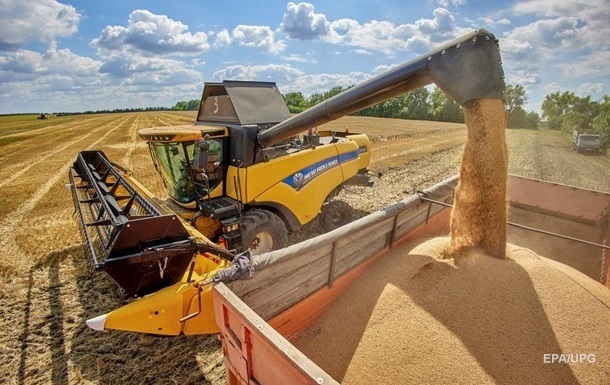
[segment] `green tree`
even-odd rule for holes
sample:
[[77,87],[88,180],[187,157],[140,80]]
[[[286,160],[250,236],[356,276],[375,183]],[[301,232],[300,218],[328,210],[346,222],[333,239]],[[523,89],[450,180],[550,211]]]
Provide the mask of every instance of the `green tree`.
[[195,99],[189,101],[186,108],[190,111],[197,110],[199,109],[200,101],[201,100]]
[[521,85],[515,85],[507,84],[505,90],[505,99],[508,121],[507,126],[511,128],[524,128],[537,129],[540,121],[540,118],[538,114],[533,112],[527,112],[524,108],[525,103],[527,103],[529,99],[526,93],[525,88]]
[[422,87],[406,94],[401,99],[402,108],[399,113],[398,117],[404,118],[424,120],[429,119],[431,114],[430,93],[425,87]]
[[526,114],[524,126],[526,128],[533,129],[537,129],[539,125],[540,121],[540,117],[537,113],[530,111],[530,112]]
[[310,96],[308,101],[310,106],[314,106],[314,105],[318,104],[324,100],[325,100],[324,95],[320,93],[315,93]]
[[559,91],[546,95],[542,105],[542,117],[547,120],[549,129],[556,130],[561,130],[563,123],[564,114],[568,112],[574,104],[577,97],[574,93],[568,91],[561,93]]
[[593,120],[592,127],[594,131],[600,135],[601,145],[602,149],[606,149],[610,148],[610,97],[607,95],[602,98],[599,104],[598,114]]
[[310,107],[309,103],[306,99],[301,92],[291,92],[284,95],[283,96],[287,106],[291,113],[300,113]]
[[438,121],[457,122],[464,123],[464,116],[463,111],[459,104],[445,94],[440,88],[436,87],[430,96],[431,114],[431,119]]
[[186,110],[188,106],[188,102],[184,101],[178,101],[175,106],[172,107],[172,110],[182,111]]
[[524,87],[521,85],[516,85],[506,84],[505,93],[505,102],[507,111],[510,118],[510,114],[523,109],[524,104],[528,101],[528,97],[526,96]]
[[557,92],[547,95],[544,100],[542,106],[543,117],[547,118],[550,129],[558,130],[562,130],[570,133],[575,130],[581,132],[586,132],[592,130],[592,125],[595,118],[599,112],[600,106],[598,102],[592,101],[590,96],[582,97],[578,97],[573,92],[566,92],[561,93]]

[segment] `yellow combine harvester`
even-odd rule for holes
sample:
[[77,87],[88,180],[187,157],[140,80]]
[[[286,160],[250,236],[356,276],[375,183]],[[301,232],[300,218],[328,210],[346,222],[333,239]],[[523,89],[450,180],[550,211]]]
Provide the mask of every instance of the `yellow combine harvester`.
[[207,237],[237,252],[249,249],[254,255],[287,246],[287,230],[296,231],[319,215],[321,223],[327,232],[352,220],[352,209],[343,202],[333,201],[332,197],[346,184],[369,184],[366,171],[370,158],[370,143],[365,135],[325,131],[317,133],[312,131],[300,138],[295,134],[289,137],[275,134],[264,142],[268,129],[291,117],[282,97],[274,83],[226,81],[220,83],[206,83],[195,125],[178,127],[159,127],[140,130],[139,136],[148,143],[153,161],[175,205],[171,209],[188,220]]
[[370,184],[366,169],[370,160],[370,142],[364,134],[309,130],[304,136],[275,134],[270,138],[261,134],[291,116],[275,83],[226,81],[206,84],[195,124],[191,126],[147,128],[138,133],[148,143],[153,162],[172,200],[161,201],[148,192],[128,171],[113,163],[100,151],[84,151],[79,154],[70,173],[72,191],[88,254],[96,268],[105,270],[130,296],[141,297],[157,291],[153,299],[141,299],[108,314],[89,321],[90,326],[164,334],[195,334],[217,331],[211,313],[201,309],[211,309],[206,291],[216,271],[227,266],[234,254],[248,249],[248,256],[286,247],[288,229],[296,231],[319,215],[323,229],[330,231],[352,220],[352,210],[346,203],[331,199],[346,184]]
[[460,104],[472,98],[503,98],[504,84],[498,49],[494,36],[485,30],[478,30],[425,55],[396,67],[292,117],[274,83],[227,81],[205,85],[195,125],[187,127],[161,127],[142,130],[139,136],[148,142],[154,163],[174,203],[160,201],[142,187],[127,171],[112,163],[99,150],[79,153],[70,175],[73,197],[87,252],[96,268],[106,270],[128,294],[140,298],[112,312],[86,321],[95,330],[116,329],[168,335],[218,332],[213,315],[211,288],[214,282],[250,277],[253,255],[284,247],[287,229],[295,231],[318,216],[327,231],[351,221],[351,212],[344,202],[331,200],[344,184],[370,185],[366,169],[370,160],[370,146],[367,136],[360,134],[317,131],[317,126],[433,82]]

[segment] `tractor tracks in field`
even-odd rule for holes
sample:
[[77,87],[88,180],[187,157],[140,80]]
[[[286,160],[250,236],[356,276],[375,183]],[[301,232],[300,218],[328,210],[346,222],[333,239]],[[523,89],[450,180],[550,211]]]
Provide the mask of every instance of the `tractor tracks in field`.
[[[58,171],[47,179],[32,195],[15,209],[7,214],[4,219],[0,222],[0,249],[5,256],[12,258],[18,258],[23,255],[15,240],[15,231],[20,221],[27,217],[29,214],[59,180],[65,177],[73,164],[72,159],[62,165]],[[89,145],[83,150],[88,150],[92,149],[114,132],[122,127],[125,122],[131,118],[127,118],[113,128],[109,130],[97,140]],[[70,144],[74,144],[83,139],[82,137]],[[91,133],[98,132],[101,128]],[[1,258],[0,263],[5,263]],[[43,160],[39,160],[38,163]]]
[[136,116],[135,120],[131,126],[130,131],[130,139],[129,144],[127,150],[121,160],[120,164],[125,166],[128,169],[132,169],[132,164],[131,159],[132,155],[136,148],[138,143],[138,132],[142,127],[140,122],[143,116],[141,112]]
[[424,156],[432,153],[461,145],[466,141],[466,130],[458,130],[460,131],[442,132],[436,132],[429,135],[400,139],[384,142],[378,142],[373,145],[372,151],[372,163],[377,165],[388,164],[389,160],[416,154],[421,154]]
[[[45,155],[37,158],[36,161],[31,161],[23,162],[13,167],[20,170],[11,174],[11,175],[0,182],[0,188],[5,186],[13,182],[34,167],[38,165],[57,154],[58,154],[77,143],[95,134],[104,129],[107,125],[104,125],[94,130],[93,130],[86,134],[79,137],[52,151],[45,153]],[[123,125],[129,118],[129,116],[116,125],[117,128]]]

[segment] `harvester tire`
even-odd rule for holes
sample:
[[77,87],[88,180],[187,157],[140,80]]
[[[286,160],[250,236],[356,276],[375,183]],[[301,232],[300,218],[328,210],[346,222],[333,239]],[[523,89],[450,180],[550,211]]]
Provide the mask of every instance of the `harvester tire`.
[[319,218],[319,222],[325,232],[329,232],[349,223],[354,220],[354,209],[346,202],[338,200],[334,200],[325,204],[322,208]]
[[242,240],[245,250],[250,250],[254,256],[267,252],[285,247],[287,243],[287,229],[285,224],[282,219],[272,212],[262,209],[254,209],[243,213],[241,226],[242,232]]

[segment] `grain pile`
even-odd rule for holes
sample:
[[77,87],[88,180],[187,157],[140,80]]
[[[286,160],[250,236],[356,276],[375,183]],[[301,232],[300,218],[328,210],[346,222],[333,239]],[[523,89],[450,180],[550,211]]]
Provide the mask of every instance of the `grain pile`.
[[468,136],[460,167],[460,181],[456,190],[454,207],[451,218],[451,246],[446,250],[447,256],[456,256],[476,247],[492,257],[504,258],[506,241],[506,186],[508,157],[505,140],[506,115],[503,101],[499,99],[475,99],[464,104],[464,113]]
[[295,344],[303,352],[337,380],[345,384],[433,384],[450,383],[503,384],[534,384],[610,383],[610,293],[606,288],[575,270],[537,255],[530,250],[506,244],[506,185],[508,156],[504,136],[506,117],[502,99],[469,100],[464,107],[468,136],[460,167],[460,177],[451,218],[451,239],[439,238],[395,249],[376,264],[339,299]]
[[[303,352],[337,380],[345,384],[432,384],[449,383],[554,384],[571,383],[606,384],[610,382],[610,292],[604,287],[569,267],[539,256],[528,250],[508,245],[507,259],[499,260],[474,251],[455,259],[443,259],[440,252],[450,241],[446,238],[437,238],[418,244],[406,245],[395,249],[376,264],[335,303],[295,344]],[[545,363],[545,354],[562,354],[566,355],[585,354],[596,362],[569,363]]]

